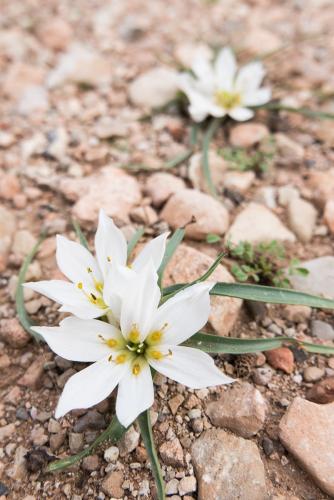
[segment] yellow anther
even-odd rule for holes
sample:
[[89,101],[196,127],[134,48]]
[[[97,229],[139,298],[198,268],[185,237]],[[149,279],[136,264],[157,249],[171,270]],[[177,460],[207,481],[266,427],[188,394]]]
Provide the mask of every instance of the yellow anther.
[[217,104],[222,107],[229,110],[241,104],[241,97],[239,93],[226,91],[227,90],[220,90],[215,93],[215,99]]
[[132,369],[132,373],[137,376],[140,373],[141,369],[140,365],[138,363],[134,364],[134,365]]
[[116,358],[115,360],[116,364],[121,364],[125,362],[127,357],[125,354],[119,354]]
[[115,348],[117,346],[118,342],[114,339],[108,339],[106,342],[107,345],[111,348]]
[[107,256],[107,261],[109,262],[113,261],[112,260],[110,256]]
[[83,289],[83,284],[84,283],[80,282],[78,283],[77,284],[77,288],[81,290]]
[[95,281],[94,279],[94,283],[96,290],[100,293],[104,292],[103,291],[103,283],[98,281]]
[[160,360],[165,356],[159,351],[154,350],[156,351],[151,351],[150,354],[151,357],[156,360]]
[[155,342],[159,342],[161,340],[162,336],[162,331],[156,330],[158,331],[153,331],[149,336],[149,341]]
[[132,269],[132,264],[127,264],[127,267],[130,269]]
[[92,273],[92,269],[89,267],[88,266],[87,271],[88,273]]
[[131,342],[136,343],[139,341],[140,337],[140,333],[137,326],[135,325],[133,325],[130,332],[128,337]]
[[90,293],[90,299],[92,303],[96,304],[97,300],[97,297],[92,293]]

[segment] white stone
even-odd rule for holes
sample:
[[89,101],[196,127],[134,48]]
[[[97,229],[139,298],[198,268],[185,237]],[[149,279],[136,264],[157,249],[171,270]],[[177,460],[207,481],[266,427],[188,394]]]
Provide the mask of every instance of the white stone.
[[156,67],[137,77],[129,86],[129,95],[131,100],[135,105],[150,108],[161,107],[165,105],[174,98],[178,90],[178,73],[172,69],[165,67]]
[[334,256],[325,256],[301,263],[300,266],[308,270],[309,274],[307,276],[291,275],[289,278],[294,289],[315,295],[319,295],[330,298],[334,298]]
[[299,240],[305,243],[309,242],[311,240],[316,224],[317,215],[317,211],[314,206],[310,203],[306,201],[298,198],[291,200],[288,206],[288,214],[289,224],[291,228],[297,236]]

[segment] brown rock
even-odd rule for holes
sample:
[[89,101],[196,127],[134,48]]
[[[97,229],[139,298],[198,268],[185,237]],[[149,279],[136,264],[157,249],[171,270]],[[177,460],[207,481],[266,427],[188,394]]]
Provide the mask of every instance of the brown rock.
[[158,207],[162,205],[171,195],[181,190],[186,188],[184,181],[180,178],[168,173],[163,172],[159,172],[150,176],[147,181],[145,186],[145,190],[147,194],[151,197],[153,205]]
[[213,429],[204,432],[198,440],[194,442],[191,453],[198,484],[198,500],[206,500],[210,498],[217,500],[263,500],[267,499],[264,467],[256,444],[252,442],[230,434],[222,430]]
[[42,44],[49,48],[53,50],[62,50],[66,49],[70,42],[72,38],[72,28],[66,21],[61,18],[56,17],[42,23],[37,30],[37,35]]
[[18,179],[15,175],[11,174],[5,174],[0,177],[0,197],[6,200],[12,200],[16,194],[17,195],[20,191],[20,185]]
[[0,442],[2,442],[8,438],[12,436],[16,429],[15,424],[11,423],[12,424],[8,424],[2,427],[0,427]]
[[124,476],[122,472],[118,471],[114,471],[109,474],[102,482],[102,490],[105,494],[115,498],[123,498],[124,492],[123,487],[122,489],[122,484],[124,480]]
[[269,135],[269,130],[265,125],[258,123],[245,123],[233,127],[230,134],[230,142],[232,146],[239,147],[247,148],[253,146]]
[[326,171],[311,171],[308,176],[308,186],[311,191],[313,199],[320,205],[318,206],[325,207],[326,202],[334,199],[334,167]]
[[0,320],[0,339],[8,344],[13,347],[17,348],[21,348],[25,346],[29,342],[31,338],[29,334],[23,329],[19,322],[16,318],[11,318],[9,319],[4,319]]
[[184,465],[184,461],[183,450],[180,442],[178,438],[174,438],[173,440],[165,442],[160,446],[159,451],[162,460],[166,465],[170,465],[176,467],[181,467]]
[[50,436],[49,441],[51,451],[56,451],[64,444],[66,437],[66,430],[62,430]]
[[286,347],[282,347],[268,351],[265,353],[267,361],[273,368],[281,370],[288,374],[292,373],[294,369],[294,357],[292,351]]
[[324,218],[328,227],[333,235],[334,233],[334,200],[332,199],[333,200],[328,200],[326,203],[324,213]]
[[18,381],[19,385],[36,389],[42,385],[42,377],[44,370],[44,366],[46,362],[53,358],[51,352],[49,354],[43,354],[37,357],[34,362],[30,365],[25,373]]
[[[164,285],[166,286],[177,283],[182,283],[191,282],[198,278],[206,272],[214,262],[212,258],[195,249],[182,244],[177,249],[173,257],[167,267],[164,274]],[[228,335],[238,316],[242,303],[240,299],[229,297],[225,297],[211,296],[211,313],[209,319],[210,323],[220,336]],[[231,283],[235,281],[228,271],[220,264],[210,277],[208,281],[218,281]]]
[[304,322],[311,318],[312,310],[309,306],[297,305],[286,305],[282,310],[282,316],[289,321],[297,323]]
[[282,419],[279,426],[279,437],[283,444],[298,461],[301,465],[312,477],[322,490],[331,496],[334,494],[333,456],[334,442],[334,404],[322,406],[307,401],[297,396],[291,404],[287,412]]
[[334,377],[330,377],[321,381],[316,384],[307,392],[306,397],[307,399],[316,403],[325,404],[334,402]]
[[68,199],[76,202],[72,210],[74,216],[83,222],[96,222],[98,215],[99,209],[103,208],[109,216],[113,217],[120,223],[124,224],[129,222],[129,213],[131,209],[141,201],[141,195],[139,185],[136,179],[127,174],[122,170],[112,167],[104,167],[97,173],[87,177],[79,179],[73,179],[69,178],[61,180],[59,189]]
[[87,471],[90,472],[91,472],[98,469],[100,464],[99,458],[98,455],[91,455],[86,457],[85,457],[82,462],[82,468]]
[[297,164],[301,163],[304,158],[304,150],[303,146],[296,142],[286,135],[282,133],[275,134],[275,139],[277,151],[277,160],[279,164],[290,166],[290,165]]
[[176,414],[178,409],[183,402],[184,401],[184,397],[180,394],[177,394],[177,395],[170,399],[168,402],[169,407],[173,415],[175,415]]
[[[191,238],[200,240],[204,239],[207,234],[212,233],[223,235],[227,229],[229,218],[228,212],[224,206],[212,197],[196,190],[186,189],[176,193],[169,199],[160,215],[162,219],[166,221],[173,229],[187,225],[186,230],[186,235]],[[195,222],[191,223],[194,218]]]
[[214,426],[223,427],[230,429],[242,437],[249,438],[256,434],[263,428],[266,416],[267,408],[267,404],[260,392],[249,383],[235,384],[228,390],[222,393],[221,398],[217,401],[212,402],[207,405],[206,412]]
[[28,451],[27,449],[20,445],[17,448],[15,452],[14,461],[13,465],[6,471],[8,476],[14,480],[19,481],[26,480],[28,476],[27,466],[26,468],[27,463],[25,457]]

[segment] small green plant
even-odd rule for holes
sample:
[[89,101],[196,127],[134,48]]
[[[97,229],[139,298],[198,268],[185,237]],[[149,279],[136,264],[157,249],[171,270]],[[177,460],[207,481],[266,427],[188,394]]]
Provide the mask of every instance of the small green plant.
[[266,285],[272,285],[283,288],[289,288],[291,285],[289,276],[298,274],[305,277],[308,273],[308,270],[299,266],[299,260],[294,258],[289,261],[287,272],[282,266],[282,262],[285,258],[285,250],[283,246],[274,239],[270,242],[253,245],[248,242],[242,242],[235,246],[230,243],[226,244],[229,256],[240,261],[233,264],[231,268],[231,272],[238,281],[243,282],[249,281]]
[[275,152],[275,143],[273,137],[271,136],[263,140],[255,151],[251,152],[243,148],[237,147],[227,147],[222,149],[220,153],[229,164],[229,168],[243,172],[248,170],[252,170],[260,172],[265,172],[270,168]]

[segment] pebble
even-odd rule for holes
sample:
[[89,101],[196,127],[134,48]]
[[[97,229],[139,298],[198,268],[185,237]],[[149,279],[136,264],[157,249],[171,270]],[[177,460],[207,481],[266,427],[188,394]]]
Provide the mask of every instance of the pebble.
[[316,201],[319,206],[324,207],[327,201],[334,199],[334,168],[331,168],[325,171],[311,171],[308,175],[308,180],[307,185],[310,189],[312,196],[313,200]]
[[184,402],[184,398],[181,394],[177,394],[177,395],[170,399],[169,398],[168,405],[173,415],[176,415],[178,409],[182,404]]
[[242,499],[263,500],[267,499],[264,467],[257,446],[253,442],[218,429],[206,430],[192,445],[191,454],[198,485],[198,500],[206,500],[210,498],[218,500],[238,498]]
[[114,446],[111,446],[104,451],[104,459],[109,463],[115,463],[117,460],[119,456],[119,451],[118,447]]
[[119,499],[123,498],[124,492],[122,485],[124,481],[124,476],[122,472],[118,471],[110,472],[103,481],[101,486],[103,492],[111,497]]
[[0,204],[0,272],[5,270],[7,264],[8,256],[9,251],[12,243],[12,240],[16,230],[16,219],[12,212],[5,207]]
[[170,68],[164,67],[155,67],[137,77],[129,86],[129,95],[133,104],[140,107],[155,108],[164,106],[174,99],[178,90],[178,73]]
[[287,412],[282,419],[279,426],[279,437],[284,446],[294,457],[324,492],[331,496],[334,496],[334,477],[332,473],[333,467],[332,463],[334,440],[334,404],[321,406],[305,400],[300,397],[296,397],[291,404]]
[[319,320],[313,320],[311,323],[311,335],[318,338],[322,340],[329,340],[333,341],[334,339],[334,331],[333,327],[329,324],[323,321]]
[[[210,189],[203,173],[202,162],[202,153],[196,153],[191,156],[188,169],[188,177],[195,189],[202,191],[210,195]],[[209,150],[208,159],[210,167],[210,172],[212,181],[218,191],[222,191],[226,172],[228,166],[223,157],[212,150]]]
[[[174,229],[187,225],[186,228],[186,235],[190,238],[201,240],[205,239],[206,235],[212,233],[220,235],[224,234],[228,227],[229,217],[227,210],[222,204],[210,196],[192,189],[184,189],[171,196],[167,202],[160,215],[161,219],[164,220]],[[195,218],[195,222],[190,222]]]
[[2,354],[4,355],[0,355],[0,370],[6,369],[7,368],[11,365],[11,361],[8,355],[6,354]]
[[18,179],[15,175],[11,174],[2,174],[0,177],[0,197],[6,200],[12,200],[16,194],[17,195],[20,191],[20,184]]
[[252,376],[254,383],[261,386],[265,386],[269,384],[273,376],[273,369],[268,366],[262,366],[264,367],[255,368],[253,371]]
[[193,476],[187,476],[183,478],[179,481],[178,487],[178,491],[181,497],[189,493],[195,492],[197,487],[197,482],[195,477]]
[[30,438],[34,446],[41,446],[45,445],[48,441],[48,437],[45,433],[43,427],[37,426],[32,429],[32,430],[30,434]]
[[275,187],[271,186],[266,186],[259,188],[256,192],[254,200],[264,205],[271,210],[277,208],[276,197],[277,192]]
[[236,171],[225,172],[227,173],[224,176],[224,187],[229,190],[238,192],[243,194],[247,192],[254,182],[256,177],[253,171],[240,172]]
[[89,410],[86,414],[79,418],[73,428],[75,433],[80,433],[85,431],[89,429],[94,430],[99,430],[104,429],[106,425],[104,417],[100,413],[95,410]]
[[264,125],[260,123],[246,123],[244,124],[236,125],[231,130],[229,139],[232,146],[237,147],[248,148],[253,146],[259,143],[260,141],[269,136],[269,132],[268,128]]
[[69,446],[72,453],[77,453],[83,448],[84,442],[84,435],[81,433],[72,432],[70,433],[69,434]]
[[289,203],[288,208],[288,218],[290,227],[297,236],[299,240],[305,243],[309,242],[312,238],[315,229],[317,217],[317,211],[314,206],[310,203],[306,201],[299,198],[296,198]]
[[296,323],[301,323],[306,322],[310,319],[312,312],[312,308],[308,306],[300,305],[287,305],[282,308],[282,317],[287,320]]
[[53,451],[57,451],[64,443],[67,435],[66,430],[62,430],[62,431],[50,435],[49,439],[50,449]]
[[208,60],[212,59],[212,51],[210,47],[204,43],[200,42],[195,42],[190,41],[180,43],[176,46],[174,54],[177,61],[184,67],[191,67],[195,61],[199,58]]
[[52,50],[58,51],[62,51],[66,49],[71,41],[73,33],[71,26],[63,19],[59,17],[55,17],[40,24],[37,28],[37,35],[41,43],[48,48]]
[[0,442],[1,442],[12,436],[16,430],[15,424],[11,423],[4,426],[0,427]]
[[11,318],[9,319],[4,319],[0,320],[0,339],[11,346],[15,348],[21,348],[27,345],[27,344],[31,339],[30,335],[25,331],[16,318]]
[[326,203],[324,211],[324,219],[331,233],[334,234],[334,200],[329,199]]
[[315,295],[319,295],[334,299],[334,256],[324,256],[311,260],[302,262],[300,266],[308,270],[309,272],[307,276],[303,276],[293,275],[289,278],[293,288],[297,290]]
[[165,442],[159,447],[159,451],[161,458],[165,465],[170,465],[174,467],[182,467],[184,464],[184,459],[183,450],[180,442],[178,438],[175,438],[170,441]]
[[318,382],[307,392],[306,397],[307,399],[316,403],[325,404],[334,402],[334,377],[332,376]]
[[91,455],[84,458],[81,465],[82,469],[87,471],[90,472],[94,471],[98,469],[100,465],[100,463],[98,455]]
[[263,428],[267,412],[267,403],[259,391],[250,384],[246,382],[241,384],[235,384],[228,390],[224,392],[219,400],[207,404],[206,409],[206,413],[209,417],[213,425],[217,427],[223,427],[231,430],[242,437],[248,438],[254,436]]
[[247,51],[249,51],[253,54],[258,54],[263,53],[265,47],[265,52],[269,53],[273,51],[274,52],[281,48],[282,44],[282,40],[271,30],[259,27],[258,25],[253,25],[255,26],[246,31],[243,40],[243,45]]
[[325,369],[316,367],[317,366],[311,366],[306,368],[305,368],[303,372],[303,377],[306,382],[315,382],[321,379],[325,374]]
[[275,136],[275,140],[277,152],[277,159],[278,163],[282,165],[291,166],[299,164],[303,161],[304,157],[304,150],[303,146],[299,144],[286,135],[282,133],[276,133]]
[[38,389],[42,385],[43,379],[42,381],[42,376],[44,372],[44,366],[46,362],[52,358],[52,353],[44,354],[37,357],[33,362],[28,368],[23,376],[19,379],[17,383],[22,386],[29,387],[34,389]]
[[274,451],[274,446],[273,441],[269,438],[265,436],[264,437],[262,441],[262,447],[266,456],[270,456]]
[[158,172],[148,177],[145,186],[145,192],[149,195],[152,200],[152,203],[155,207],[159,207],[170,198],[170,196],[186,188],[185,182],[180,178],[168,173],[164,172]]
[[15,481],[22,481],[26,480],[28,476],[27,465],[25,457],[28,451],[28,450],[21,445],[19,445],[15,451],[14,462],[12,466],[8,468],[6,472],[9,477]]
[[290,185],[286,185],[278,188],[278,201],[281,206],[286,207],[291,203],[294,201],[299,199],[299,190],[294,187]]
[[139,444],[140,436],[139,431],[138,433],[132,425],[123,436],[119,442],[118,444],[120,456],[123,457],[134,451]]
[[66,383],[71,377],[77,373],[73,368],[70,368],[57,377],[57,386],[60,388],[64,388],[64,387]]
[[292,352],[289,348],[285,347],[282,347],[268,351],[265,353],[267,361],[273,368],[281,370],[288,374],[292,373],[294,369],[294,357]]
[[18,407],[16,411],[16,418],[20,420],[26,421],[29,420],[29,414],[26,409],[27,408],[22,407]]
[[288,230],[278,218],[266,207],[257,203],[251,202],[236,217],[226,235],[226,240],[235,245],[243,241],[248,241],[254,244],[264,242],[269,242],[273,240],[280,241],[295,241],[295,235]]
[[178,493],[178,487],[179,483],[178,479],[172,479],[166,483],[165,490],[167,496],[173,495]]

